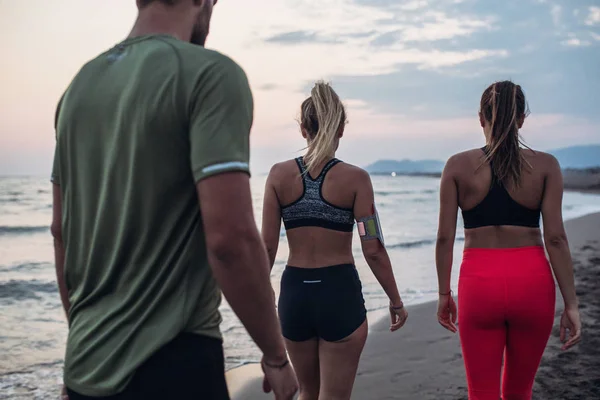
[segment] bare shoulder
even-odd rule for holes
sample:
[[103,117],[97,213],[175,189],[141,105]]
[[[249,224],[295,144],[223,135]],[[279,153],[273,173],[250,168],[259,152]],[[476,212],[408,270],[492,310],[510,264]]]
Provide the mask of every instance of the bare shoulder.
[[559,162],[554,155],[544,152],[530,149],[524,149],[523,154],[526,160],[532,165],[536,168],[540,169],[547,172],[556,170],[560,168]]
[[292,159],[274,164],[271,168],[268,175],[267,180],[267,186],[280,187],[283,182],[289,181],[298,175],[299,170],[295,160]]
[[451,156],[447,161],[444,168],[444,173],[453,175],[457,174],[462,171],[471,170],[473,166],[481,162],[483,153],[480,149],[473,149],[457,153]]
[[527,153],[532,153],[537,158],[548,165],[554,165],[558,164],[558,161],[555,156],[549,153],[544,152],[535,150],[527,150]]
[[295,160],[291,159],[274,164],[271,168],[269,174],[270,177],[276,177],[283,176],[292,172],[297,172],[298,170],[297,164]]
[[339,171],[338,175],[342,175],[346,181],[358,184],[362,184],[370,182],[370,175],[367,171],[362,168],[355,165],[344,162],[338,164]]

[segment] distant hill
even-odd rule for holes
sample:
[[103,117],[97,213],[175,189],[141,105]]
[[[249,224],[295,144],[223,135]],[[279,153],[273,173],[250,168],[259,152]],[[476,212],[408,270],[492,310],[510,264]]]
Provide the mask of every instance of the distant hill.
[[548,153],[553,154],[558,160],[562,169],[583,169],[587,168],[600,167],[600,145],[584,145],[582,146],[574,146],[548,151]]
[[[445,162],[438,160],[414,160],[405,159],[401,160],[379,160],[369,165],[365,169],[372,174],[389,174],[394,173],[399,174],[436,175],[440,174],[444,167]],[[558,159],[562,169],[586,169],[600,167],[600,144],[598,145],[583,145],[563,148],[547,151]]]
[[406,159],[402,160],[379,160],[374,163],[367,166],[366,171],[372,174],[388,174],[393,173],[402,174],[441,173],[445,164],[443,161],[435,160],[411,160]]

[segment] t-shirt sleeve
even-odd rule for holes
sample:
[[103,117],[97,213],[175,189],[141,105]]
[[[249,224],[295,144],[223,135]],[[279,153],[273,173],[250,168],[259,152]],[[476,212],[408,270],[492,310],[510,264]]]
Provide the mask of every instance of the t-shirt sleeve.
[[190,131],[191,168],[196,182],[216,174],[233,171],[241,171],[250,174],[249,167],[249,135],[253,120],[253,98],[246,75],[242,69],[232,60],[224,56],[221,56],[202,72],[192,93]]
[[53,165],[51,175],[51,182],[57,185],[60,185],[60,157],[58,141],[58,121],[64,95],[60,99],[57,105],[54,122],[55,138],[56,138]]

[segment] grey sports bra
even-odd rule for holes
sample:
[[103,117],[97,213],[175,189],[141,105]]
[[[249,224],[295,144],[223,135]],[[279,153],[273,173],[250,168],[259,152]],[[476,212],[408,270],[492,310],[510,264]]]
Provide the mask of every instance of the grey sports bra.
[[313,179],[307,171],[301,156],[295,159],[299,168],[303,183],[303,194],[299,199],[288,205],[281,207],[281,213],[284,224],[286,230],[307,226],[320,227],[333,230],[347,232],[352,232],[354,224],[354,216],[352,208],[344,208],[333,205],[323,198],[322,193],[322,188],[325,176],[332,167],[341,161],[334,158],[327,163],[317,178]]

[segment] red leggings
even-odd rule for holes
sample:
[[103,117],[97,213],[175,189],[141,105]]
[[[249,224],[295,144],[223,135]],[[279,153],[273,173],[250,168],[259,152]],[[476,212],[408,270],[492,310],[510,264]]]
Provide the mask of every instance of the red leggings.
[[469,400],[498,400],[500,395],[502,363],[504,359],[504,369],[502,379],[502,400],[531,400],[534,379],[553,326],[555,307],[555,283],[543,247],[523,247],[504,249],[465,249],[460,272],[458,302],[458,326],[468,382]]

